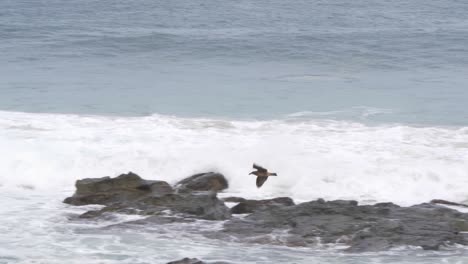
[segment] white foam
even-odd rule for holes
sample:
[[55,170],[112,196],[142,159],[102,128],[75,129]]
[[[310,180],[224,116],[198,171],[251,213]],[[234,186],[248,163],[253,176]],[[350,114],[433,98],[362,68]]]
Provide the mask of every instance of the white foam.
[[[172,183],[194,173],[208,171],[219,171],[225,174],[230,183],[229,193],[252,197],[290,196],[299,200],[307,200],[322,197],[326,199],[355,199],[361,201],[390,201],[405,205],[428,201],[435,198],[461,202],[468,198],[468,127],[451,128],[433,127],[410,127],[401,125],[383,126],[367,126],[359,123],[317,120],[232,121],[222,120],[183,118],[156,115],[144,117],[112,117],[0,112],[0,188],[16,188],[26,186],[34,191],[71,190],[76,179],[88,177],[114,176],[131,170],[145,178],[166,180]],[[260,190],[256,188],[254,177],[248,174],[254,161],[278,173],[279,177],[271,177]]]
[[293,113],[286,116],[289,119],[309,119],[319,117],[327,117],[331,119],[339,118],[340,119],[348,118],[352,118],[360,120],[367,120],[371,117],[378,115],[392,114],[394,111],[390,109],[380,108],[365,106],[356,106],[346,109],[337,110],[329,111],[321,111],[317,112],[311,111],[302,111]]

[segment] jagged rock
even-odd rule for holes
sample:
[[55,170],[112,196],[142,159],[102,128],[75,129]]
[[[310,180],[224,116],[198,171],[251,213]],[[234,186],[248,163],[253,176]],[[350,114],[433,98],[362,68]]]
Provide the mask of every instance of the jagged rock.
[[228,209],[224,203],[217,198],[216,193],[210,192],[182,193],[174,194],[171,186],[167,183],[163,181],[151,181],[142,179],[132,172],[121,175],[115,178],[106,177],[94,179],[88,179],[78,180],[76,183],[77,190],[73,196],[65,199],[64,202],[74,205],[101,204],[107,206],[99,210],[93,210],[80,215],[80,218],[91,218],[102,217],[114,213],[149,215],[162,215],[169,211],[173,214],[181,214],[186,216],[209,220],[224,220],[230,217],[229,207]]
[[167,182],[161,181],[156,181],[144,180],[134,173],[130,172],[129,173],[121,175],[115,178],[106,177],[86,179],[76,181],[76,191],[74,195],[65,199],[64,203],[75,205],[97,204],[106,205],[118,202],[127,202],[139,199],[151,195],[163,195],[173,193],[173,189]]
[[[127,173],[114,178],[85,179],[76,182],[76,193],[63,201],[74,205],[93,204],[104,204],[105,208],[84,213],[79,217],[88,219],[95,218],[99,219],[112,217],[114,213],[135,214],[148,216],[147,218],[129,222],[129,226],[134,225],[161,225],[175,223],[176,229],[197,219],[216,220],[225,220],[221,230],[208,228],[191,228],[186,232],[195,232],[210,238],[232,240],[241,242],[310,247],[320,244],[337,243],[348,246],[347,251],[354,252],[386,250],[398,246],[418,246],[426,250],[436,250],[444,246],[454,244],[468,245],[468,214],[464,213],[433,203],[426,203],[403,208],[391,203],[380,203],[373,205],[360,205],[355,201],[340,200],[328,201],[320,199],[295,205],[291,199],[286,197],[257,201],[236,197],[226,198],[225,201],[240,203],[231,209],[233,213],[251,213],[242,217],[231,217],[230,211],[221,200],[217,198],[217,191],[227,187],[227,182],[221,174],[211,173],[194,175],[180,182],[176,193],[166,182],[145,180],[133,173]],[[122,222],[119,227],[126,226]]]
[[176,184],[178,192],[204,191],[213,191],[217,192],[228,188],[228,183],[225,177],[219,173],[210,172],[204,173],[197,174],[182,180]]
[[[468,219],[468,215],[451,209],[435,205],[425,204],[409,207],[402,207],[389,203],[382,203],[374,205],[359,205],[354,201],[329,201],[318,200],[291,206],[280,206],[255,210],[249,215],[243,218],[234,218],[226,222],[222,231],[215,234],[206,234],[210,237],[233,239],[243,242],[249,242],[275,244],[286,244],[293,238],[295,244],[311,246],[315,245],[319,237],[321,243],[342,243],[349,246],[348,251],[353,252],[385,250],[392,247],[408,245],[421,247],[425,249],[436,249],[443,245],[456,243],[464,245],[468,244],[467,237],[460,233]],[[279,234],[271,237],[272,233]]]
[[113,213],[147,215],[157,215],[164,216],[169,213],[174,215],[178,214],[185,217],[191,217],[208,220],[223,220],[227,219],[231,216],[229,210],[222,201],[218,199],[215,193],[197,193],[195,194],[168,194],[160,196],[149,196],[136,201],[114,203],[99,210],[92,210],[80,215],[80,218],[92,218],[101,217],[111,213]]
[[144,210],[145,214],[153,214],[166,210],[170,210],[174,213],[180,213],[208,220],[224,220],[230,217],[229,210],[222,201],[217,198],[216,193],[209,193],[185,194],[170,194],[158,197],[150,197],[146,198],[139,203],[139,208]]
[[234,214],[240,214],[251,213],[256,210],[268,209],[268,208],[280,206],[289,206],[294,205],[294,203],[292,199],[288,197],[280,197],[276,198],[263,200],[246,200],[242,201],[238,204],[235,206],[231,208],[231,213]]

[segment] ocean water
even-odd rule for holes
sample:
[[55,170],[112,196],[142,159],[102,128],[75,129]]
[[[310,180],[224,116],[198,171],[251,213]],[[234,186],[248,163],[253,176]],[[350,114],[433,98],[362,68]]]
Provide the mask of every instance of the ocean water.
[[[333,199],[355,199],[361,203],[388,202],[409,206],[436,198],[460,202],[468,201],[468,9],[468,1],[386,1],[382,0],[330,1],[237,1],[0,0],[0,226],[0,263],[162,263],[188,256],[211,260],[237,260],[241,263],[428,263],[467,263],[467,248],[455,247],[437,253],[408,248],[369,254],[344,254],[332,244],[312,249],[244,245],[210,240],[183,231],[199,226],[129,229],[108,227],[130,218],[123,215],[112,221],[83,222],[74,220],[73,216],[86,210],[62,204],[62,200],[74,192],[74,180],[86,177],[114,176],[131,170],[148,179],[161,179],[173,183],[194,173],[219,170],[229,179],[230,187],[225,194],[254,198],[289,196],[299,202],[318,198]],[[254,161],[280,174],[257,189],[248,173]]]

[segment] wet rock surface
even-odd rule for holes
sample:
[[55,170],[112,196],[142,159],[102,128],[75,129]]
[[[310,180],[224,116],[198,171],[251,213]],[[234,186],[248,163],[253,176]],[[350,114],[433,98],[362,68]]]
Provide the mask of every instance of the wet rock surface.
[[240,202],[231,209],[231,214],[240,214],[251,213],[255,211],[260,210],[274,209],[274,207],[288,206],[295,205],[292,199],[288,197],[280,197],[276,198],[263,200],[239,200]]
[[462,207],[468,208],[468,205],[460,203],[457,203],[449,201],[438,199],[434,199],[430,201],[430,203],[435,204],[439,204],[450,205]]
[[[276,207],[269,209],[256,211],[244,218],[233,219],[225,223],[223,231],[216,234],[216,238],[234,237],[241,241],[277,244],[284,244],[292,246],[312,246],[318,244],[337,243],[349,246],[347,250],[353,252],[386,250],[396,246],[419,246],[425,249],[438,249],[442,246],[456,243],[466,245],[468,242],[461,233],[468,218],[468,214],[463,214],[455,210],[429,204],[423,204],[410,207],[400,207],[391,203],[384,203],[372,205],[359,205],[354,201],[330,201],[318,200],[291,206]],[[276,236],[271,237],[272,230],[276,232]]]
[[[103,209],[89,211],[81,215],[80,218],[93,218],[105,216],[106,214],[113,213],[148,215],[165,215],[169,213],[184,216],[210,220],[223,220],[230,217],[229,209],[225,206],[223,202],[217,198],[216,192],[194,192],[176,193],[172,187],[166,182],[162,181],[150,181],[141,179],[138,175],[131,173],[121,175],[115,178],[106,177],[94,179],[89,179],[77,180],[76,185],[77,190],[74,195],[65,199],[64,203],[75,205],[81,205],[96,204],[105,205]],[[219,174],[217,177],[225,177]],[[186,184],[190,184],[189,180]]]
[[217,192],[228,188],[228,183],[224,176],[219,173],[210,172],[204,173],[196,174],[180,181],[176,185],[179,192],[203,191],[213,191]]
[[130,172],[114,178],[107,177],[97,178],[89,178],[76,181],[76,191],[74,195],[65,199],[64,202],[69,204],[76,205],[98,204],[105,205],[119,202],[128,203],[146,196],[155,195],[161,195],[170,194],[174,192],[173,188],[166,182],[162,181],[152,181],[143,179],[133,172]]
[[[468,245],[468,215],[433,202],[406,207],[401,207],[391,203],[379,203],[372,205],[359,205],[357,201],[340,200],[332,201],[318,200],[296,204],[288,197],[260,200],[250,200],[239,197],[231,197],[222,199],[226,202],[234,202],[239,203],[229,210],[217,196],[217,191],[227,188],[227,181],[221,174],[215,173],[198,174],[180,181],[174,188],[165,182],[144,180],[134,173],[127,173],[114,178],[109,177],[79,180],[76,184],[76,193],[63,202],[75,205],[98,204],[105,205],[102,209],[89,211],[81,215],[81,219],[105,219],[116,213],[142,215],[145,219],[131,221],[131,225],[164,225],[168,224],[185,225],[199,220],[212,220],[200,223],[210,228],[192,228],[186,232],[195,232],[209,238],[238,242],[308,247],[330,244],[340,244],[346,247],[347,252],[380,251],[399,246],[417,246],[427,250],[436,250],[455,244]],[[218,223],[221,228],[213,229],[211,223]],[[170,262],[174,263],[193,263],[191,262]],[[225,222],[212,222],[222,220]]]

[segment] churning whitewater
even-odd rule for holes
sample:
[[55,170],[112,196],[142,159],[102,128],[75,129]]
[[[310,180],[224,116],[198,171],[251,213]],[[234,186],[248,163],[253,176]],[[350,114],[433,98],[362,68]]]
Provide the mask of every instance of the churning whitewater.
[[[163,180],[173,183],[194,173],[208,171],[220,171],[229,179],[230,187],[226,192],[244,197],[259,198],[289,196],[298,201],[317,199],[354,199],[362,203],[390,201],[402,205],[410,205],[423,202],[436,198],[460,202],[467,201],[466,187],[468,183],[468,127],[418,127],[395,124],[373,126],[355,122],[289,118],[265,121],[208,119],[155,115],[139,117],[128,117],[8,112],[0,112],[0,148],[3,152],[0,170],[1,190],[24,188],[40,192],[54,192],[72,189],[75,180],[88,177],[114,176],[131,170],[145,178]],[[253,161],[278,172],[279,177],[273,177],[260,189],[255,188],[255,178],[248,174]]]

